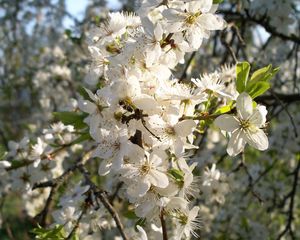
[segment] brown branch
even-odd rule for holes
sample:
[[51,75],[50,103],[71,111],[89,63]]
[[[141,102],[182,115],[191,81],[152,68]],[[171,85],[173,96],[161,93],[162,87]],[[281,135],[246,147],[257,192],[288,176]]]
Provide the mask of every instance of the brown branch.
[[67,237],[66,240],[71,240],[74,235],[75,235],[77,230],[79,227],[80,222],[82,218],[86,212],[86,211],[88,207],[86,206],[88,206],[86,202],[85,205],[78,219],[77,219],[75,224],[73,228]]
[[253,183],[254,181],[252,175],[251,175],[247,166],[245,162],[245,154],[246,153],[242,152],[241,157],[242,157],[240,162],[237,167],[233,170],[232,171],[232,172],[236,172],[242,169],[244,170],[248,178],[248,183],[247,190],[244,194],[244,198],[249,192],[261,203],[265,202],[264,201],[259,194],[255,191],[253,187],[254,187]]
[[105,191],[104,191],[100,189],[94,184],[90,178],[90,174],[84,166],[80,166],[79,169],[80,171],[83,175],[86,181],[90,186],[95,196],[95,197],[99,198],[102,203],[104,206],[108,211],[114,220],[121,235],[123,239],[124,240],[129,240],[129,239],[126,235],[125,230],[124,232],[124,227],[122,223],[118,214],[114,208],[111,204]]
[[59,185],[67,180],[73,173],[75,171],[81,166],[84,164],[80,162],[80,163],[77,164],[68,169],[60,176],[54,179],[47,181],[39,183],[34,184],[32,188],[32,190],[34,190],[38,188],[54,187],[58,185]]
[[294,219],[294,209],[296,193],[298,184],[300,168],[300,159],[299,157],[297,158],[298,162],[297,166],[293,174],[294,177],[292,189],[290,193],[286,196],[290,197],[290,201],[288,215],[288,221],[285,228],[279,235],[277,239],[278,240],[280,240],[286,233],[290,232],[292,239],[295,239],[293,234],[292,223]]
[[227,42],[226,39],[227,34],[226,31],[228,30],[223,30],[221,34],[221,35],[220,39],[223,46],[225,46],[225,47],[227,51],[227,53],[224,57],[222,61],[222,63],[223,65],[226,61],[228,54],[228,52],[231,56],[233,60],[233,62],[234,64],[238,62],[238,60],[236,55],[232,47],[231,46],[231,45],[234,41],[234,37],[235,35],[232,36],[231,43]]
[[285,108],[284,104],[277,95],[278,94],[275,94],[271,89],[271,93],[277,101],[283,108],[287,114],[294,129],[295,138],[299,137],[298,136],[297,128],[293,118],[287,108],[287,105]]
[[119,182],[116,187],[115,192],[109,197],[111,198],[109,198],[111,203],[115,202],[114,201],[117,197],[120,190],[124,184],[124,182]]
[[187,62],[181,76],[178,81],[179,83],[183,81],[187,74],[187,71],[190,66],[190,65],[196,54],[196,52],[193,52]]
[[163,240],[168,240],[167,229],[166,223],[164,217],[164,209],[162,209],[160,213],[160,218],[162,229]]
[[265,28],[266,31],[272,35],[281,38],[282,40],[286,40],[294,42],[298,44],[300,44],[300,39],[298,36],[294,35],[286,35],[277,31],[276,30],[274,27],[269,24],[265,17],[259,19],[252,16],[251,17],[250,13],[246,10],[245,9],[246,15],[243,14],[239,12],[235,12],[230,10],[221,10],[217,12],[225,15],[226,16],[230,16],[237,17],[241,20],[247,22],[247,21],[250,22],[255,23]]
[[48,223],[47,220],[48,215],[51,210],[53,206],[54,196],[56,193],[59,187],[59,185],[56,185],[52,187],[48,197],[46,201],[45,207],[43,209],[38,215],[36,215],[34,219],[38,221],[41,226],[43,227],[47,226]]
[[[274,92],[276,93],[277,99],[279,99],[283,102],[289,103],[296,102],[300,101],[300,94],[282,94]],[[257,102],[268,103],[276,101],[276,98],[272,95],[263,95],[256,98],[256,100]]]

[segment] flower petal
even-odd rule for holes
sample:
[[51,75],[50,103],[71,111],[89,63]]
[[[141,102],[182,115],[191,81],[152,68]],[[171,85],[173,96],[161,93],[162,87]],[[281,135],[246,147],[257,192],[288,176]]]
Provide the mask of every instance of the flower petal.
[[242,92],[238,97],[236,101],[236,106],[239,117],[244,120],[248,119],[252,114],[253,112],[252,98],[245,92]]
[[239,121],[234,117],[230,115],[226,114],[225,114],[216,118],[214,122],[220,129],[225,131],[228,132],[232,132],[237,129],[239,128]]
[[259,150],[263,151],[267,149],[269,145],[268,139],[266,135],[262,129],[258,129],[256,132],[252,132],[246,133],[246,139],[249,144],[253,147]]
[[227,147],[227,153],[231,156],[235,156],[242,152],[246,143],[245,137],[246,138],[244,133],[242,129],[240,129],[233,132]]
[[196,124],[194,120],[185,120],[178,122],[174,127],[176,134],[181,137],[185,137],[191,134],[196,126]]
[[225,21],[221,18],[213,14],[209,13],[205,14],[202,14],[199,18],[197,22],[201,27],[202,28],[208,30],[221,30],[226,26]]
[[189,218],[190,220],[194,220],[197,216],[200,209],[198,206],[194,206],[196,207],[193,207],[189,213]]
[[149,180],[151,183],[153,185],[160,188],[166,188],[169,184],[169,180],[167,176],[167,175],[159,171],[155,170],[151,170],[149,173],[148,178],[149,176]]
[[254,113],[250,116],[249,120],[251,123],[252,124],[258,127],[261,127],[265,124],[266,120],[267,111],[265,106],[259,106],[252,112]]

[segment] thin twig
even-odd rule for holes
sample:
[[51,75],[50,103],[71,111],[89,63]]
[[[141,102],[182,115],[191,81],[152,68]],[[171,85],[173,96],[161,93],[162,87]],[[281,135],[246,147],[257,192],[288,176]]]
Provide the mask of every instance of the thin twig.
[[293,184],[291,192],[287,195],[290,197],[290,201],[288,215],[288,221],[285,228],[279,235],[277,239],[278,240],[279,240],[289,231],[292,238],[293,239],[295,239],[293,234],[292,223],[294,219],[294,210],[295,200],[298,182],[299,178],[300,166],[300,158],[298,158],[298,163],[296,168],[293,174],[294,176]]
[[[44,227],[47,226],[47,219],[49,212],[50,212],[53,205],[54,196],[56,193],[59,187],[59,185],[56,185],[52,187],[48,197],[46,201],[45,207],[43,209],[35,218],[43,228]],[[38,220],[39,219],[41,220]]]
[[79,169],[80,171],[83,175],[86,181],[90,186],[93,191],[95,196],[100,199],[100,200],[104,206],[108,211],[111,215],[114,220],[121,235],[123,239],[124,240],[129,240],[129,239],[126,235],[125,230],[124,232],[124,227],[117,212],[116,211],[109,201],[106,192],[100,189],[92,182],[90,178],[90,174],[84,166],[80,166]]
[[87,208],[87,205],[85,205],[78,219],[77,219],[75,224],[72,230],[67,237],[66,240],[71,240],[74,235],[75,235],[77,230],[79,227],[80,222],[82,218],[86,212]]
[[[237,57],[233,49],[230,44],[226,41],[226,30],[223,30],[221,36],[220,41],[221,39],[221,43],[226,47],[228,54],[229,52],[232,58],[234,63],[237,63],[238,61]],[[223,58],[223,62],[225,62],[227,57],[224,60]],[[232,40],[233,42],[233,37]]]
[[293,118],[286,107],[285,107],[283,103],[271,89],[270,91],[271,93],[278,102],[284,109],[288,116],[294,129],[294,133],[296,138],[298,137],[298,134],[296,125]]
[[187,62],[184,69],[182,74],[178,81],[179,83],[183,81],[186,76],[188,68],[190,67],[190,65],[196,54],[196,52],[193,52]]

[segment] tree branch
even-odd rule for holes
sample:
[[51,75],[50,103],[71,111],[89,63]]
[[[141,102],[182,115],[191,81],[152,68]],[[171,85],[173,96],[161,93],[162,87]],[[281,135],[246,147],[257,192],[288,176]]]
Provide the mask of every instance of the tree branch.
[[92,182],[90,178],[90,174],[84,166],[80,166],[79,169],[80,171],[83,175],[86,181],[90,186],[95,196],[100,199],[100,200],[104,206],[108,211],[111,215],[114,220],[121,235],[123,239],[124,240],[129,240],[129,239],[126,235],[123,225],[118,214],[114,208],[109,201],[106,192],[100,189]]
[[288,221],[285,228],[279,235],[277,239],[278,240],[279,240],[288,232],[290,232],[292,239],[296,239],[293,237],[292,222],[294,219],[294,210],[295,200],[298,182],[299,178],[300,166],[300,157],[299,157],[297,158],[298,162],[297,166],[293,174],[294,177],[292,189],[290,193],[289,192],[288,197],[290,197],[290,201],[288,215]]

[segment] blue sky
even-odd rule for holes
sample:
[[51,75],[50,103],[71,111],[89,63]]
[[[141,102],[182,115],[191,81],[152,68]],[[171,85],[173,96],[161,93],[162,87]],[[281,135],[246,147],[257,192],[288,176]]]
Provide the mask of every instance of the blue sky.
[[[85,7],[86,7],[89,2],[89,0],[66,0],[66,6],[68,11],[73,15],[80,20],[82,19],[84,12]],[[120,7],[121,5],[121,3],[117,0],[107,0],[108,6],[111,9],[116,9]],[[73,22],[69,19],[66,18],[64,24],[67,28],[71,26],[72,26]]]

